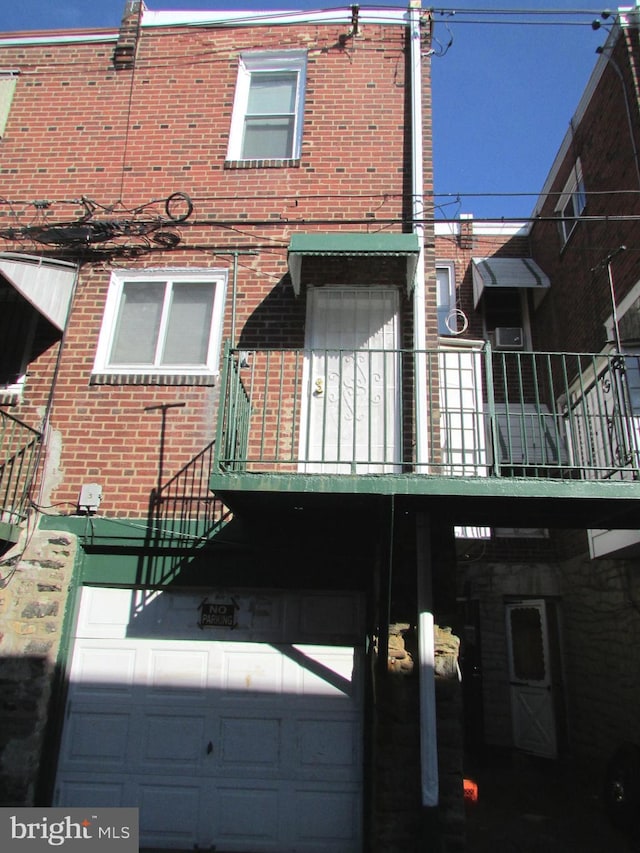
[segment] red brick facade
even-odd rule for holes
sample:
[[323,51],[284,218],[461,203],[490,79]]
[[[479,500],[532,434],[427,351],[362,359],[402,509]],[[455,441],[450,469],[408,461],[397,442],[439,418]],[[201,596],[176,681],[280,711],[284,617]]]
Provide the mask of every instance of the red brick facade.
[[[174,473],[214,437],[217,389],[186,384],[96,384],[91,374],[111,270],[149,267],[224,269],[228,276],[223,339],[230,338],[232,250],[238,250],[236,331],[238,339],[254,346],[303,346],[305,299],[294,297],[286,268],[286,248],[295,230],[406,231],[409,166],[407,159],[407,43],[405,27],[365,24],[355,37],[340,40],[349,28],[341,24],[284,24],[280,26],[141,28],[132,67],[114,67],[114,43],[109,34],[96,43],[0,44],[0,64],[20,71],[0,153],[4,203],[0,208],[0,227],[74,220],[84,212],[76,200],[85,197],[103,206],[96,216],[126,218],[134,210],[159,199],[140,215],[162,216],[164,200],[174,192],[187,193],[193,202],[193,216],[178,228],[182,241],[170,251],[149,241],[148,250],[94,254],[5,240],[3,249],[63,256],[80,262],[79,279],[59,365],[55,346],[30,366],[22,400],[10,411],[29,424],[40,424],[54,370],[58,370],[49,427],[62,436],[61,458],[49,460],[54,472],[41,498],[43,504],[73,507],[82,481],[93,480],[103,483],[103,513],[121,515],[144,514],[157,471],[160,415],[144,408],[178,400],[186,406],[168,413],[163,470]],[[308,63],[301,159],[286,164],[226,162],[227,148],[240,53],[247,50],[307,50]]]

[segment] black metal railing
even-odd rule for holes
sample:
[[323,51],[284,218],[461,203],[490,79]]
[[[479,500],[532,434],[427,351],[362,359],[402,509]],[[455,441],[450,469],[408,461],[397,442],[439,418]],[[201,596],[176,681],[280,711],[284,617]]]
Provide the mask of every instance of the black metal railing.
[[22,522],[25,518],[30,490],[36,470],[38,450],[42,434],[1,409],[0,411],[0,521],[14,525]]
[[228,520],[229,514],[221,500],[210,491],[209,484],[212,468],[215,442],[211,442],[176,474],[159,488],[154,490],[150,502],[150,527],[155,530],[160,541],[167,537],[171,542],[182,541],[185,546],[206,541]]

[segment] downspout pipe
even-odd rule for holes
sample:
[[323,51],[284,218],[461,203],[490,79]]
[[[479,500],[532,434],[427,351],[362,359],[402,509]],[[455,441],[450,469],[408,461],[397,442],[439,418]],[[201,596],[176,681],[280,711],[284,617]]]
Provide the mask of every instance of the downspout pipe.
[[[427,431],[426,310],[425,290],[424,163],[423,115],[421,17],[421,0],[410,0],[409,10],[411,111],[412,229],[418,240],[420,248],[413,290],[413,308],[415,375],[416,459],[418,475],[427,473],[428,452]],[[420,732],[421,795],[423,808],[438,806],[439,795],[434,666],[435,656],[433,607],[430,594],[431,566],[429,538],[424,535],[424,529],[417,531],[422,547],[417,548]]]
[[421,0],[410,0],[409,15],[410,39],[411,137],[412,211],[412,231],[418,238],[419,252],[415,275],[413,293],[413,343],[416,362],[415,371],[416,463],[418,473],[426,473],[428,447],[426,440],[427,428],[426,326],[425,293],[424,224],[424,155],[422,95],[422,51],[420,21],[421,15]]

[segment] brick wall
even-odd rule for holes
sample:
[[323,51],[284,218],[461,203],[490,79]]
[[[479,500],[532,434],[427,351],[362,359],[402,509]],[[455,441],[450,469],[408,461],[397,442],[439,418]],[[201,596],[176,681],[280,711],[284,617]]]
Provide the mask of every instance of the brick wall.
[[[618,303],[640,277],[640,258],[633,248],[637,226],[635,219],[640,213],[640,175],[636,167],[640,126],[636,85],[631,69],[637,60],[637,33],[627,32],[619,41],[586,110],[578,122],[573,122],[569,130],[569,144],[540,210],[540,219],[531,230],[532,255],[551,278],[552,288],[535,316],[534,331],[541,348],[560,349],[567,351],[598,351],[605,343],[603,324],[612,311],[606,265],[602,263],[609,253],[622,245],[628,245],[631,250],[616,258],[612,267]],[[564,246],[560,236],[554,210],[579,158],[581,164],[587,198],[583,221],[578,223]]]
[[526,235],[493,233],[470,220],[462,219],[457,225],[459,230],[448,236],[440,233],[435,239],[435,256],[438,262],[453,261],[457,295],[457,307],[463,312],[468,321],[468,328],[461,338],[484,339],[482,311],[474,307],[472,268],[471,259],[495,256],[500,257],[528,257],[530,253],[529,239]]
[[[113,66],[113,43],[0,46],[0,65],[21,70],[2,146],[3,197],[19,201],[10,209],[0,205],[0,227],[34,221],[33,199],[51,201],[37,215],[42,223],[73,219],[84,212],[74,199],[89,197],[118,216],[159,198],[146,214],[161,215],[164,199],[176,190],[190,194],[195,208],[190,220],[175,229],[182,238],[176,249],[125,250],[118,255],[62,253],[81,262],[78,288],[59,365],[55,345],[31,365],[23,397],[11,412],[35,427],[42,422],[53,375],[57,371],[50,425],[49,470],[37,498],[39,504],[73,512],[81,483],[94,480],[104,486],[101,512],[111,515],[144,515],[159,467],[160,415],[144,409],[172,401],[186,404],[167,413],[163,470],[169,478],[214,438],[218,389],[185,382],[173,384],[94,384],[91,373],[112,268],[171,267],[225,268],[232,279],[231,248],[257,253],[239,257],[236,330],[239,341],[250,346],[301,346],[304,339],[304,297],[295,299],[287,273],[286,248],[295,230],[401,230],[409,175],[405,162],[407,109],[405,34],[402,27],[367,25],[342,47],[342,25],[293,25],[253,28],[214,27],[142,29],[133,67]],[[307,49],[308,65],[303,141],[300,161],[280,168],[236,168],[225,162],[239,55],[243,50]],[[7,244],[1,247],[56,254],[56,248]],[[223,337],[231,336],[229,287]],[[434,325],[435,306],[432,289],[427,321]]]

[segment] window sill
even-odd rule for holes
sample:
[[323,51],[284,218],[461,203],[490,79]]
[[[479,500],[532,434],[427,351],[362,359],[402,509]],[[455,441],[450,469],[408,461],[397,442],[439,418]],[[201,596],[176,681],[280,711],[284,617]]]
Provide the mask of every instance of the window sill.
[[262,159],[240,160],[225,160],[224,168],[228,170],[253,169],[264,168],[298,168],[300,165],[300,158],[283,158],[281,159]]
[[147,373],[122,373],[96,372],[91,375],[89,385],[126,385],[183,386],[216,386],[218,375],[206,374],[191,374],[187,373],[179,374]]

